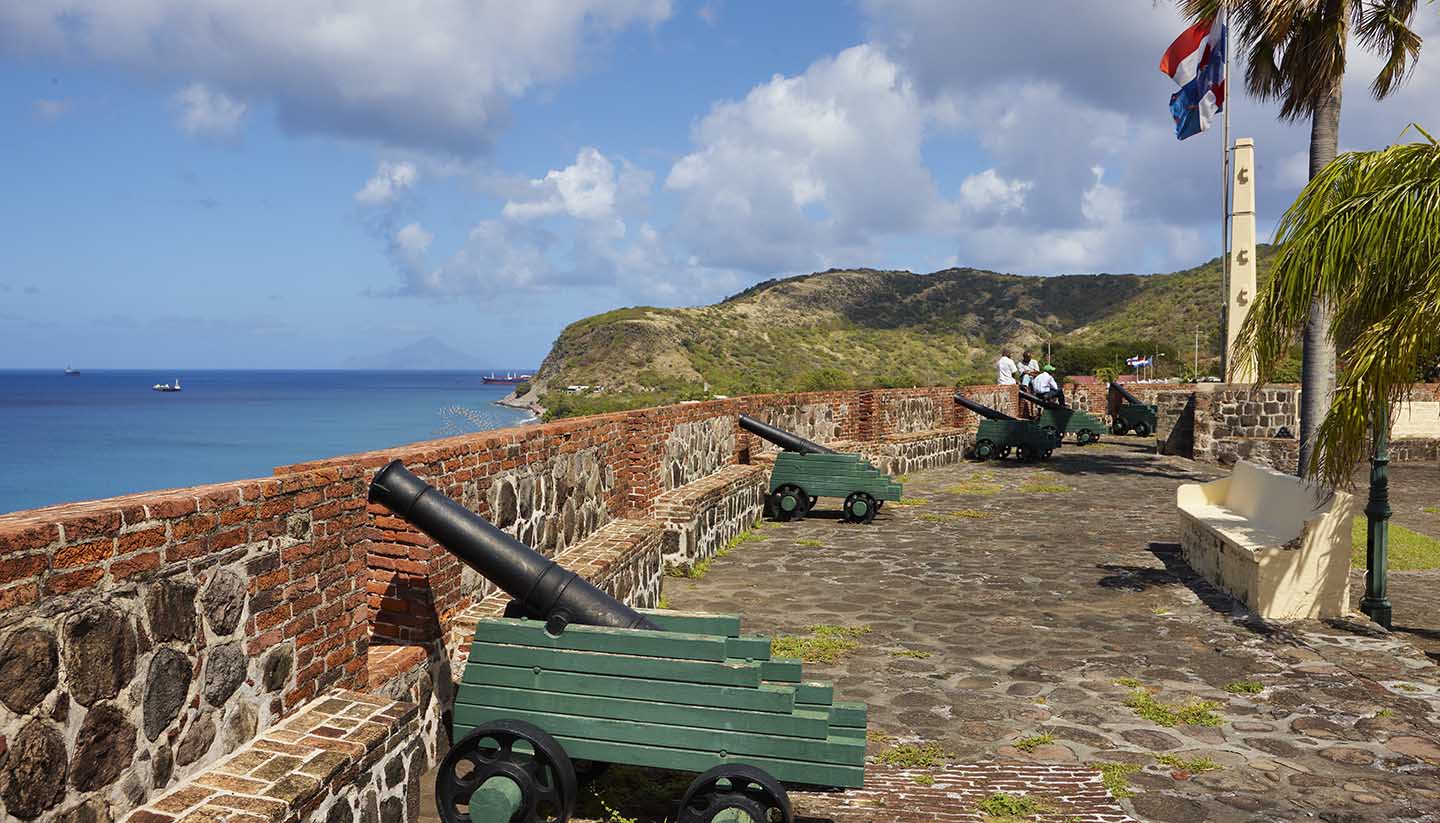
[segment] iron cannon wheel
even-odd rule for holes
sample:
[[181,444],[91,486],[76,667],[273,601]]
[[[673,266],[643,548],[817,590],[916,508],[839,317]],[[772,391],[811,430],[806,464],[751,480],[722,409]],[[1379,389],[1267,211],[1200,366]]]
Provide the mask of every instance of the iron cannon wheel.
[[1076,438],[1077,445],[1084,446],[1096,441],[1099,439],[1096,433],[1088,429],[1083,429],[1077,433]]
[[1151,430],[1147,421],[1138,421],[1134,427],[1136,436],[1141,437],[1145,437],[1151,435]]
[[878,509],[875,498],[866,492],[853,492],[845,498],[843,511],[847,522],[866,524],[872,522]]
[[1053,449],[1046,449],[1038,456],[1043,460],[1048,460],[1052,457]]
[[807,515],[810,511],[813,511],[818,501],[818,497],[810,496],[807,503],[806,507],[806,511]]
[[527,823],[566,823],[573,813],[578,798],[578,783],[572,762],[559,743],[541,728],[520,720],[501,719],[477,728],[453,746],[440,764],[436,780],[436,802],[440,819],[446,823],[493,823],[489,821],[470,821],[469,810],[471,796],[488,778],[500,776],[510,779],[521,789],[520,811],[510,819]]
[[996,453],[994,443],[988,439],[984,439],[977,442],[975,446],[974,453],[976,458],[983,461],[991,459]]
[[1062,437],[1054,425],[1044,426],[1042,430],[1051,438],[1057,441]]
[[1009,458],[1012,452],[1012,448],[1009,446],[1005,446],[999,450],[998,455],[1002,459]]
[[763,770],[747,764],[723,764],[712,768],[696,778],[687,790],[681,802],[677,823],[710,823],[726,812],[731,812],[723,820],[744,819],[733,813],[740,812],[754,823],[793,823],[793,816],[787,792],[781,784]]
[[1123,422],[1116,420],[1111,426],[1111,430],[1113,434],[1123,436],[1128,431],[1128,427]]
[[775,491],[773,503],[777,518],[783,521],[798,520],[803,518],[808,512],[811,498],[798,486],[791,484],[786,484]]

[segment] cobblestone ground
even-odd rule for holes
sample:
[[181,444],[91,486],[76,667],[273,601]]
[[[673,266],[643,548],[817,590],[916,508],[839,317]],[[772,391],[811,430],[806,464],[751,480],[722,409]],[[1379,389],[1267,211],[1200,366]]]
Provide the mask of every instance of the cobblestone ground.
[[[939,744],[949,764],[925,770],[869,766],[866,792],[796,796],[797,814],[837,822],[982,820],[974,802],[994,790],[1034,793],[1050,806],[1043,820],[1250,821],[1440,821],[1440,674],[1420,647],[1440,648],[1440,572],[1391,573],[1396,633],[1377,631],[1363,621],[1268,626],[1250,621],[1234,602],[1198,581],[1178,557],[1175,486],[1218,476],[1207,466],[1147,454],[1137,441],[1109,440],[1084,450],[1068,446],[1045,464],[970,464],[915,474],[906,481],[907,506],[887,505],[871,527],[846,525],[826,507],[800,523],[765,524],[748,543],[715,561],[701,581],[666,579],[665,592],[671,608],[742,613],[748,631],[800,635],[816,623],[868,628],[858,648],[832,665],[807,664],[809,676],[835,680],[838,698],[869,702],[872,757],[903,743]],[[587,795],[582,817],[594,820],[662,820],[689,776],[615,769]],[[1397,466],[1392,477],[1397,523],[1440,536],[1440,517],[1421,510],[1440,501],[1437,467]],[[1125,705],[1138,690],[1167,705],[1214,701],[1215,725],[1161,725]],[[1117,802],[1100,789],[1095,763],[1133,767]]]

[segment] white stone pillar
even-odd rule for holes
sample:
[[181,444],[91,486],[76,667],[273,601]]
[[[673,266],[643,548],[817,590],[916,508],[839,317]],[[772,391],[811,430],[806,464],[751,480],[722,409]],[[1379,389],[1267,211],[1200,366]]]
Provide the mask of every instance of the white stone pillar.
[[1225,381],[1232,383],[1248,383],[1256,379],[1253,358],[1242,359],[1236,356],[1234,344],[1256,295],[1256,238],[1254,141],[1249,138],[1241,138],[1235,142],[1232,169],[1231,255],[1229,283],[1227,287],[1226,358],[1229,372]]

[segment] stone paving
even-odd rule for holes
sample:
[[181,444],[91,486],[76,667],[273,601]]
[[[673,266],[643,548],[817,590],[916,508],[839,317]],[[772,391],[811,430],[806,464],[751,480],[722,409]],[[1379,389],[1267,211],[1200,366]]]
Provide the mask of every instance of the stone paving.
[[[715,562],[702,582],[668,580],[665,592],[674,609],[743,612],[748,630],[794,634],[815,623],[870,627],[857,650],[833,666],[810,665],[813,675],[832,678],[840,698],[869,702],[872,729],[895,740],[939,743],[953,763],[1078,764],[1116,762],[1137,764],[1124,805],[1137,819],[1158,821],[1359,820],[1440,820],[1440,673],[1409,638],[1440,629],[1434,573],[1391,573],[1396,622],[1415,627],[1410,633],[1385,634],[1360,621],[1273,626],[1253,622],[1228,598],[1194,577],[1178,556],[1175,486],[1218,476],[1210,466],[1148,454],[1136,441],[1109,439],[1098,447],[1062,449],[1048,464],[973,463],[911,475],[905,494],[918,505],[885,508],[870,528],[845,525],[824,510],[801,522],[764,527],[764,537]],[[1214,701],[1220,725],[1157,725],[1126,706],[1135,685],[1165,704]],[[1435,467],[1396,466],[1393,481],[1397,509],[1438,496]],[[1156,760],[1209,758],[1218,769],[1198,772]],[[1418,505],[1395,519],[1413,528],[1425,528]],[[1246,681],[1261,684],[1258,694],[1228,693],[1225,686]],[[1054,739],[1025,752],[1013,744],[1043,734]]]
[[[869,702],[872,758],[904,743],[939,744],[948,762],[931,768],[867,767],[867,790],[830,795],[794,795],[800,820],[847,822],[986,820],[974,803],[990,791],[1031,792],[1048,803],[1047,821],[1440,821],[1440,672],[1424,653],[1440,646],[1440,572],[1391,573],[1396,632],[1387,633],[1362,620],[1276,626],[1252,621],[1233,601],[1196,578],[1178,556],[1175,486],[1219,476],[1213,467],[1150,454],[1141,441],[1110,437],[1097,447],[1063,449],[1047,464],[972,463],[913,474],[906,481],[907,506],[887,505],[871,527],[844,525],[830,500],[802,523],[762,524],[755,539],[714,562],[702,580],[666,579],[664,592],[671,608],[742,613],[747,631],[801,635],[814,623],[866,627],[859,648],[832,665],[806,664],[809,676],[835,680],[838,698]],[[648,822],[666,819],[690,776],[616,768],[583,795],[582,820]],[[1397,523],[1440,537],[1440,517],[1422,510],[1440,500],[1440,475],[1435,466],[1398,466],[1391,473]],[[1170,706],[1213,700],[1214,725],[1160,725],[1125,705],[1139,693]],[[1111,799],[1099,786],[1096,764],[1129,764],[1121,799]],[[422,813],[433,816],[427,775]]]

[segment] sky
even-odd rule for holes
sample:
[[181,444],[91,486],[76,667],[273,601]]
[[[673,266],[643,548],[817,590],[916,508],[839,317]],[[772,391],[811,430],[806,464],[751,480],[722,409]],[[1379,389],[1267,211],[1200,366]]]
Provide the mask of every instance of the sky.
[[[433,337],[493,367],[535,367],[568,322],[626,305],[680,306],[709,303],[765,279],[843,266],[932,271],[958,265],[1028,274],[1176,271],[1219,254],[1220,130],[1176,142],[1167,105],[1174,86],[1156,64],[1185,23],[1165,0],[871,0],[773,3],[732,0],[306,0],[0,0],[0,299],[0,368],[329,368]],[[1340,132],[1342,150],[1379,148],[1397,141],[1409,122],[1440,130],[1440,55],[1426,56],[1402,91],[1379,103],[1365,89],[1379,63],[1352,45]],[[1248,98],[1232,89],[1232,137],[1255,138],[1260,228],[1264,237],[1306,180],[1309,125],[1278,122],[1275,107]],[[1440,4],[1421,4],[1415,26],[1440,49]]]

